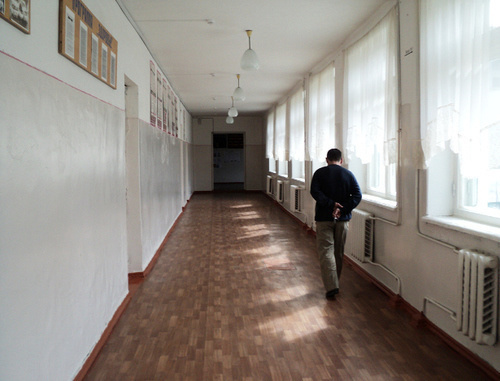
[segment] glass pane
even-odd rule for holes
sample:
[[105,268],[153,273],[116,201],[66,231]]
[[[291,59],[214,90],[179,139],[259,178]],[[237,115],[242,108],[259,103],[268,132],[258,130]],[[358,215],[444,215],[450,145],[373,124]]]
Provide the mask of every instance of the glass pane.
[[279,175],[284,176],[288,176],[288,161],[278,161],[278,167],[279,165],[278,171]]
[[276,161],[274,159],[270,158],[269,161],[269,172],[275,173],[276,171]]
[[367,167],[368,173],[368,190],[374,192],[385,195],[385,167],[383,164],[383,160],[380,153],[378,151],[376,146],[375,151],[370,162]]
[[296,179],[304,179],[305,177],[305,165],[304,161],[292,160],[292,177]]
[[396,185],[396,164],[391,164],[388,169],[388,192],[391,199],[395,199],[397,190]]
[[500,169],[494,169],[489,171],[488,181],[488,185],[487,206],[489,208],[496,209],[500,215]]

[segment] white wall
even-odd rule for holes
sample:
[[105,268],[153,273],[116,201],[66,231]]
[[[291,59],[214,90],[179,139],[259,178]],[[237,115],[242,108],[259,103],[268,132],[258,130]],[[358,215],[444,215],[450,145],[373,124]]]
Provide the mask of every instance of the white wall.
[[[473,229],[458,225],[454,227],[429,221],[423,218],[428,210],[434,211],[443,209],[444,199],[437,203],[432,202],[436,195],[427,189],[428,171],[419,170],[420,157],[419,72],[418,2],[411,0],[400,0],[400,13],[401,117],[401,151],[399,173],[399,188],[398,207],[394,208],[363,200],[359,208],[371,212],[377,217],[393,221],[397,225],[375,220],[375,261],[389,269],[401,279],[401,296],[418,311],[423,311],[429,320],[455,340],[500,371],[500,343],[493,346],[479,345],[457,331],[455,321],[448,312],[432,303],[425,303],[430,298],[453,311],[457,310],[459,297],[458,278],[458,258],[452,247],[473,249],[499,255],[500,243],[498,229],[481,227]],[[306,163],[306,186],[305,210],[295,216],[309,225],[313,225],[315,203],[309,193],[309,186],[312,176],[311,163]],[[360,264],[361,267],[392,290],[397,293],[398,280],[380,267],[368,264]],[[346,40],[343,48],[354,42],[368,31],[387,10],[385,6]],[[343,94],[343,54],[341,49],[329,56],[336,61],[336,93]],[[336,137],[341,143],[344,138],[342,97],[336,97]],[[431,173],[434,179],[450,175],[449,173]],[[291,211],[286,188],[284,207]],[[301,183],[293,179],[289,179],[288,186]],[[427,209],[427,200],[431,201]],[[343,150],[343,143],[338,146]]]
[[[69,380],[75,377],[128,292],[128,272],[144,270],[193,191],[191,145],[149,126],[149,53],[114,1],[86,0],[85,4],[118,41],[117,90],[113,89],[84,71],[58,53],[58,27],[59,1],[31,2],[31,34],[27,35],[5,22],[0,21],[0,216],[0,371],[0,380]],[[137,251],[131,259],[127,253],[127,170],[133,177],[138,207],[129,217],[134,219],[132,226],[139,232],[133,244]],[[125,104],[124,78],[138,86],[133,104]],[[129,152],[135,166],[126,166],[127,128],[135,137],[136,149]]]
[[74,89],[0,53],[0,106],[2,117],[0,123],[0,155],[2,166],[0,186],[0,269],[0,295],[2,310],[0,317],[0,380],[70,379],[77,371],[127,293],[126,233],[125,228],[124,137],[123,133],[124,115],[122,111]]
[[264,122],[262,117],[240,116],[235,118],[234,124],[229,125],[225,121],[226,117],[202,117],[193,119],[192,132],[193,130],[193,143],[194,191],[209,191],[213,190],[213,160],[212,137],[213,133],[243,133],[245,145],[244,147],[245,153],[245,190],[264,190],[265,158],[264,127]]
[[147,266],[164,239],[166,234],[181,212],[184,204],[180,183],[181,173],[181,153],[179,140],[144,122],[140,129],[140,144],[141,202],[143,252],[143,269]]

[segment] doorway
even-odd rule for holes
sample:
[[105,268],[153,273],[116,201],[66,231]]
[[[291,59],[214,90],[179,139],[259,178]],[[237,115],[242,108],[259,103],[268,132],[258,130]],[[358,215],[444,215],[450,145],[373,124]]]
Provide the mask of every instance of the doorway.
[[141,220],[140,201],[140,182],[139,139],[139,122],[138,107],[139,103],[138,90],[138,86],[129,78],[126,75],[124,79],[125,89],[125,155],[126,187],[125,191],[126,197],[126,214],[127,236],[128,270],[129,273],[137,273],[143,271],[142,256]]
[[244,190],[245,186],[244,182],[245,176],[244,167],[245,169],[244,154],[244,133],[233,133],[229,134],[223,133],[213,133],[213,168],[214,180],[213,189],[218,191],[239,190]]

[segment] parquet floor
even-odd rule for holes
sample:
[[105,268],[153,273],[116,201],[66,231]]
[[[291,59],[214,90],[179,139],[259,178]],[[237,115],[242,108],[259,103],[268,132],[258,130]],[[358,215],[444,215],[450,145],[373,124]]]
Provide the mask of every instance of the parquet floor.
[[336,380],[487,380],[486,376],[427,330],[413,328],[406,313],[390,307],[386,295],[346,266],[341,281],[341,293],[334,302],[325,300],[316,254],[314,238],[264,195],[255,193],[215,193],[194,195],[166,244],[154,269],[138,289],[128,307],[87,376],[85,380],[183,380],[239,380],[243,381]]

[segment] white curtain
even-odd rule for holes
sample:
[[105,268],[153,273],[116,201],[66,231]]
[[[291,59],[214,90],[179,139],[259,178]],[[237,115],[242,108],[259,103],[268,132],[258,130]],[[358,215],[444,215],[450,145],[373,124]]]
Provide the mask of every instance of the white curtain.
[[266,158],[273,159],[274,159],[274,111],[273,111],[268,114],[267,119],[267,129],[266,148]]
[[288,143],[287,145],[286,122],[287,106],[286,102],[282,104],[277,106],[276,109],[275,133],[274,140],[274,156],[275,160],[284,161],[289,160]]
[[324,161],[328,150],[336,147],[335,136],[335,71],[334,64],[332,61],[324,70],[310,78],[309,87],[309,120],[307,132],[306,160],[313,160]]
[[345,55],[345,93],[347,105],[347,135],[346,150],[349,158],[356,156],[365,164],[371,162],[376,147],[384,152],[384,165],[397,163],[398,96],[397,37],[397,13],[394,7],[370,32],[346,50]]
[[427,167],[432,158],[449,144],[450,149],[459,155],[460,173],[467,177],[473,177],[480,167],[500,168],[500,61],[500,34],[499,25],[495,25],[500,15],[499,0],[477,0],[421,0],[421,106],[422,118],[421,129],[422,147]]
[[290,108],[290,129],[289,140],[290,158],[291,160],[304,161],[304,154],[305,146],[304,142],[305,138],[304,131],[304,93],[302,85],[299,90],[292,95],[289,102]]

